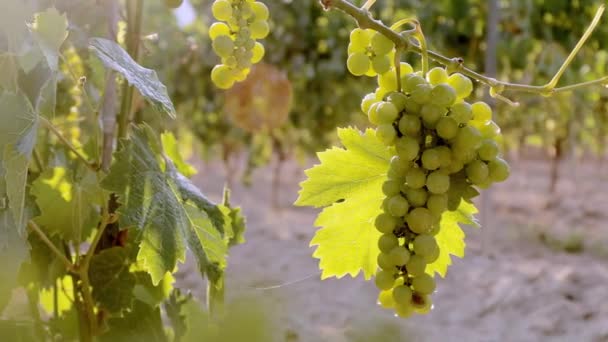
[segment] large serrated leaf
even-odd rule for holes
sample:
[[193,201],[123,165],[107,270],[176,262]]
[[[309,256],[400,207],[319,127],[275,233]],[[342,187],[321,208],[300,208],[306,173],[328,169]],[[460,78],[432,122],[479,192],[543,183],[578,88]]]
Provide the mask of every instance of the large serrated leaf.
[[174,106],[168,95],[166,88],[159,79],[155,71],[142,67],[135,61],[131,57],[121,46],[114,42],[103,38],[92,38],[89,42],[89,46],[91,50],[103,63],[106,67],[119,73],[128,80],[129,83],[137,88],[140,93],[159,111],[165,112],[172,118],[176,117]]
[[377,268],[376,259],[379,252],[377,245],[379,234],[373,224],[375,217],[379,214],[383,196],[381,189],[382,184],[386,179],[389,162],[392,155],[391,150],[387,148],[377,139],[373,130],[368,129],[364,134],[352,128],[338,130],[338,134],[345,148],[334,148],[318,154],[322,163],[306,171],[308,179],[301,183],[301,188],[296,205],[304,205],[317,207],[326,206],[316,220],[315,225],[320,227],[311,242],[311,246],[318,246],[313,256],[321,260],[319,266],[322,271],[322,278],[339,277],[349,274],[355,278],[361,270],[367,280],[374,274]]
[[[169,159],[163,159],[164,153],[158,137],[148,126],[142,126],[133,130],[130,140],[124,141],[121,150],[116,153],[114,162],[107,177],[101,182],[104,188],[119,195],[121,206],[119,210],[121,228],[137,228],[141,235],[140,249],[137,257],[146,271],[150,273],[154,284],[158,284],[165,274],[174,270],[178,262],[184,262],[186,244],[193,251],[202,273],[207,276],[214,277],[225,268],[226,240],[224,236],[224,224],[229,224],[230,218],[225,211],[209,202],[203,207],[195,200],[203,195],[195,196],[197,190],[189,180],[178,174]],[[184,196],[184,188],[188,189],[189,197]],[[213,218],[210,212],[218,217]]]
[[54,8],[49,8],[44,12],[36,13],[34,21],[29,27],[40,48],[47,62],[48,67],[54,72],[58,72],[58,63],[60,47],[68,36],[68,22],[65,14],[61,14]]
[[447,211],[442,215],[440,225],[440,231],[435,237],[440,250],[440,254],[438,258],[434,263],[427,265],[426,272],[432,275],[437,272],[441,277],[445,277],[448,267],[452,264],[451,255],[463,258],[466,245],[464,240],[465,234],[459,225],[466,225],[479,227],[477,222],[473,216],[477,211],[475,206],[463,200],[455,211]]
[[130,263],[127,249],[120,247],[115,247],[103,250],[92,258],[89,270],[89,277],[92,288],[93,288],[92,295],[97,304],[111,313],[119,313],[123,310],[130,308],[133,300],[133,290],[136,283],[136,279],[134,275],[130,273]]

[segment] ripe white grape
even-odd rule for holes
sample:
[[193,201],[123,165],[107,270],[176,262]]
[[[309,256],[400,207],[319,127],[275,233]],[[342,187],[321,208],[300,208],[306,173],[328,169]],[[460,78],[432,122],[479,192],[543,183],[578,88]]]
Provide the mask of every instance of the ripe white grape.
[[492,120],[492,110],[490,106],[484,102],[477,102],[471,105],[473,120],[484,122],[486,122]]
[[408,249],[402,246],[398,246],[393,249],[389,254],[390,260],[394,265],[401,266],[405,265],[409,260],[410,256],[410,253]]
[[225,35],[229,36],[231,32],[229,27],[225,23],[217,22],[213,24],[212,24],[209,29],[209,36],[213,41],[217,37],[221,35]]
[[219,89],[226,89],[231,88],[235,81],[235,75],[232,69],[225,65],[217,65],[212,69],[211,76],[212,81]]
[[370,62],[369,58],[366,54],[359,52],[354,52],[348,57],[347,64],[348,69],[353,75],[357,76],[361,76],[367,73],[370,68]]
[[255,39],[262,39],[267,37],[270,31],[269,27],[268,22],[261,20],[259,21],[255,21],[250,24],[250,27],[251,37]]
[[481,184],[485,182],[489,175],[489,169],[485,162],[479,160],[475,160],[470,163],[466,166],[466,174],[473,184]]
[[394,308],[395,306],[395,302],[393,298],[393,291],[391,290],[387,290],[383,291],[380,291],[378,297],[378,304],[384,308],[389,309]]
[[223,21],[227,21],[232,17],[233,13],[232,6],[228,0],[216,0],[212,5],[212,13],[215,19]]
[[260,2],[256,1],[251,3],[251,8],[255,17],[255,20],[260,21],[265,21],[269,19],[269,11],[266,5]]
[[498,145],[494,140],[486,139],[481,144],[477,151],[478,154],[480,159],[485,161],[489,161],[493,160],[498,156],[499,150]]
[[388,204],[388,211],[390,215],[397,217],[401,217],[408,213],[409,208],[409,204],[406,199],[402,196],[401,195],[397,195],[390,198]]
[[394,270],[396,265],[397,264],[393,263],[392,258],[389,254],[384,253],[380,253],[377,258],[377,263],[380,268],[384,270],[389,271]]
[[397,137],[397,133],[394,128],[392,124],[381,124],[377,127],[376,132],[376,137],[386,145],[392,145]]
[[437,134],[443,139],[448,140],[453,139],[457,135],[458,131],[458,123],[454,118],[449,116],[444,116],[446,117],[441,117],[438,121],[436,125]]
[[413,138],[406,136],[402,136],[404,137],[399,138],[395,146],[398,154],[400,158],[407,161],[411,161],[415,159],[418,155],[420,148],[419,143]]
[[406,264],[406,268],[409,275],[415,277],[424,274],[425,270],[427,264],[423,257],[415,254],[410,257],[410,260]]
[[439,120],[444,116],[446,112],[445,108],[442,107],[433,103],[429,103],[422,106],[421,113],[422,119],[425,127],[431,129],[435,128]]
[[433,236],[426,234],[420,234],[414,239],[413,244],[413,250],[416,255],[424,256],[434,254],[437,249],[439,248],[435,239]]
[[403,115],[399,121],[399,130],[402,134],[407,135],[413,137],[420,133],[422,127],[422,123],[418,117],[414,115],[407,114]]
[[392,296],[394,303],[404,304],[408,304],[409,305],[412,299],[413,292],[412,291],[409,286],[403,285],[399,285],[401,286],[396,286],[392,291]]
[[426,205],[430,212],[435,216],[439,216],[448,209],[448,198],[447,194],[433,194],[428,197]]
[[226,58],[232,55],[234,51],[234,43],[230,37],[226,35],[220,35],[213,41],[212,45],[213,49],[216,53],[216,54],[222,58]]
[[391,102],[381,102],[377,108],[378,120],[379,124],[392,124],[397,118],[399,114],[397,107]]
[[420,168],[412,168],[407,172],[406,177],[406,182],[407,186],[413,189],[418,189],[423,187],[426,183],[426,173]]
[[450,109],[449,116],[455,120],[459,124],[465,124],[469,122],[472,118],[472,112],[471,105],[466,102],[460,102],[453,105]]
[[435,170],[439,168],[441,164],[441,156],[439,152],[435,149],[428,149],[423,152],[421,157],[422,165],[425,169],[430,170]]
[[371,35],[369,31],[358,28],[355,29],[350,32],[350,43],[354,50],[352,51],[361,52],[365,52],[367,48],[371,43]]
[[391,272],[382,270],[376,273],[375,282],[376,286],[381,290],[388,290],[392,288],[394,284],[395,279],[394,278],[394,274]]
[[423,78],[423,83],[419,84],[412,90],[411,95],[412,100],[417,103],[423,105],[430,102],[431,100],[431,91],[432,89],[430,85],[426,83]]
[[425,205],[427,201],[428,195],[427,191],[424,188],[414,189],[408,187],[405,191],[406,196],[408,201],[412,207],[421,207]]
[[392,41],[382,34],[377,32],[371,37],[371,47],[375,54],[380,55],[386,55],[393,49],[394,45]]
[[497,158],[489,162],[488,166],[489,170],[489,177],[491,181],[496,182],[503,182],[508,178],[510,173],[510,169],[508,163],[502,159]]
[[450,85],[446,84],[437,84],[431,91],[431,95],[434,103],[439,106],[448,107],[454,104],[457,99],[457,94],[455,90]]
[[397,219],[394,217],[386,213],[383,213],[376,217],[375,222],[375,226],[378,231],[385,234],[391,233],[396,227],[397,225]]
[[436,171],[429,174],[426,181],[426,186],[429,192],[433,194],[441,194],[445,193],[449,190],[450,184],[450,176],[440,171]]
[[467,77],[459,73],[456,73],[449,76],[447,83],[455,89],[458,98],[466,98],[472,93],[473,89],[473,85],[471,80]]
[[373,57],[371,61],[373,70],[380,75],[389,71],[391,67],[391,61],[388,55],[375,55],[377,56]]
[[388,253],[397,246],[398,246],[398,240],[396,236],[394,234],[390,233],[386,233],[381,236],[378,241],[378,246],[381,252]]
[[413,278],[412,283],[412,287],[416,292],[424,295],[428,295],[433,293],[436,289],[436,285],[435,281],[433,277],[427,274],[423,274]]
[[447,83],[448,79],[448,75],[445,69],[440,67],[437,67],[430,69],[426,76],[426,80],[432,85],[437,85],[443,83]]
[[433,215],[428,209],[423,207],[413,209],[408,215],[407,218],[407,223],[411,231],[418,234],[422,234],[428,232],[431,228],[433,224]]

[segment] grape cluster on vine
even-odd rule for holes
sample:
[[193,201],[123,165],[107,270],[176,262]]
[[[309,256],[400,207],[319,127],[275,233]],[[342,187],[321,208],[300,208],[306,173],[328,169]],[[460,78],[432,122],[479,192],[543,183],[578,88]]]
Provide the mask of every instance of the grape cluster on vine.
[[394,43],[383,35],[370,29],[363,29],[357,28],[350,33],[350,42],[348,48],[348,55],[347,66],[349,71],[356,76],[360,76],[364,75],[373,77],[374,76],[385,73],[391,68],[392,61],[394,57]]
[[269,26],[268,22],[269,14],[268,8],[263,3],[252,0],[216,0],[212,5],[212,13],[217,22],[211,25],[209,32],[214,52],[221,58],[221,64],[216,65],[211,72],[211,79],[218,88],[225,89],[231,88],[235,82],[243,81],[249,73],[252,65],[261,61],[265,53],[264,46],[256,40],[265,38],[269,33]]
[[[390,163],[387,181],[383,184],[382,191],[386,197],[383,203],[383,212],[375,219],[375,227],[382,234],[378,242],[380,253],[377,259],[379,269],[374,282],[381,291],[377,300],[382,307],[395,309],[397,316],[408,317],[414,313],[428,313],[432,307],[431,295],[435,290],[436,285],[433,276],[426,272],[427,265],[438,260],[440,249],[434,236],[440,232],[440,220],[443,213],[457,208],[461,200],[469,200],[478,194],[475,187],[484,188],[495,182],[505,181],[509,174],[509,166],[499,155],[499,147],[496,140],[501,132],[492,119],[492,109],[484,102],[469,103],[464,100],[472,93],[473,85],[470,79],[460,73],[448,74],[444,68],[434,68],[425,75],[415,71],[408,63],[400,63],[400,82],[394,67],[378,77],[379,86],[376,91],[364,97],[361,106],[372,124],[376,125],[376,136],[385,144],[394,148],[395,154]],[[359,75],[365,67],[355,70]],[[398,89],[399,82],[403,89]]]

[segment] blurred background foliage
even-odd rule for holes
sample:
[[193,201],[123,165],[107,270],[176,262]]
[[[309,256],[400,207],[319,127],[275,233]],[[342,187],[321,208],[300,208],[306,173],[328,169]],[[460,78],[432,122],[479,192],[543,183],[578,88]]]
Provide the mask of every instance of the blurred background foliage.
[[[351,18],[337,13],[325,14],[317,0],[287,0],[267,1],[271,14],[271,35],[263,42],[266,47],[265,66],[285,83],[272,89],[273,80],[263,74],[248,81],[253,89],[271,87],[263,94],[239,91],[221,92],[209,82],[210,69],[218,62],[212,52],[207,30],[212,21],[210,14],[211,0],[191,0],[175,11],[168,10],[161,1],[146,1],[142,64],[158,71],[161,78],[168,86],[179,115],[179,121],[155,123],[176,131],[188,152],[195,152],[206,160],[222,158],[232,179],[238,174],[247,182],[253,168],[272,162],[274,155],[279,162],[294,157],[301,161],[335,141],[335,127],[348,125],[365,126],[366,120],[359,107],[361,97],[375,88],[374,79],[353,77],[346,71],[345,63],[349,32],[355,25]],[[598,0],[521,0],[499,2],[498,38],[496,46],[498,78],[514,82],[542,84],[550,79],[587,27],[599,5]],[[517,108],[498,102],[496,118],[503,129],[505,149],[518,152],[531,145],[558,159],[567,153],[590,153],[603,155],[608,123],[606,115],[607,90],[597,87],[548,98],[518,94],[506,94],[522,104]],[[463,56],[466,66],[482,72],[487,48],[488,1],[474,0],[385,0],[376,2],[372,11],[388,24],[407,17],[418,17],[432,49],[450,57]],[[59,0],[53,1],[60,10],[67,11],[73,25],[70,40],[76,65],[79,58],[88,58],[85,44],[87,36],[104,34],[104,21],[97,0],[78,1]],[[562,79],[562,84],[591,80],[606,74],[607,55],[604,50],[608,41],[608,24],[601,23]],[[84,107],[66,76],[64,95],[59,97],[66,107],[57,113],[69,113],[74,104]],[[242,104],[236,115],[233,106],[226,106],[226,100],[237,98]],[[273,111],[265,115],[247,118],[247,113],[256,113],[256,109]],[[419,57],[410,53],[404,59],[415,65],[419,65]],[[141,110],[147,121],[159,120],[156,116]],[[477,97],[483,97],[488,88],[478,86]],[[247,127],[247,122],[262,121],[253,127]],[[90,73],[83,69],[83,74],[90,78]]]

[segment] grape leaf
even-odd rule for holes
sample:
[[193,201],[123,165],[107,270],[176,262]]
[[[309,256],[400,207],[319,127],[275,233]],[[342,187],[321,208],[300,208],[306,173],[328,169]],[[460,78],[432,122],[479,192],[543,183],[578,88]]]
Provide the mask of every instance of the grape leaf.
[[229,240],[229,246],[232,246],[245,243],[246,241],[244,236],[246,228],[246,220],[244,216],[240,207],[232,207],[230,203],[230,196],[231,192],[226,186],[224,189],[222,202],[223,206],[230,209],[229,215],[231,219],[232,227],[232,235]]
[[52,234],[58,234],[67,240],[80,241],[89,234],[99,216],[98,210],[103,204],[104,198],[102,190],[97,181],[96,173],[87,169],[76,179],[71,171],[63,167],[48,168],[43,174],[32,183],[30,193],[36,197],[36,202],[42,214],[34,220]]
[[197,170],[191,165],[184,161],[179,151],[179,147],[176,139],[174,135],[170,132],[166,132],[161,134],[161,139],[163,148],[166,154],[172,161],[179,172],[186,177],[190,177],[196,174]]
[[136,283],[136,278],[130,271],[130,262],[127,249],[122,247],[113,247],[102,251],[94,256],[91,260],[89,271],[89,277],[92,288],[92,295],[97,304],[111,313],[119,313],[123,310],[130,308],[132,303],[133,297],[132,292]]
[[[177,173],[170,160],[162,158],[164,153],[157,135],[147,126],[140,126],[134,130],[130,140],[122,141],[122,147],[115,155],[115,160],[108,175],[101,184],[104,188],[119,195],[121,206],[119,210],[122,229],[136,227],[141,233],[140,249],[137,258],[152,278],[153,284],[158,284],[166,273],[174,270],[178,262],[184,262],[186,243],[194,253],[202,273],[210,277],[214,276],[214,272],[225,268],[226,241],[222,235],[224,230],[206,212],[214,209],[212,204],[208,202],[209,208],[202,208],[198,203],[183,195],[182,189],[187,188],[192,195],[195,187],[188,179]],[[216,206],[216,215],[220,215],[222,222],[229,222],[230,218]]]
[[113,70],[119,73],[128,80],[129,83],[137,88],[142,95],[159,111],[163,111],[172,118],[176,117],[174,106],[168,95],[166,88],[159,79],[155,71],[142,67],[135,61],[131,57],[121,46],[114,42],[103,38],[92,38],[89,42],[89,47],[94,54],[101,60],[105,67]]
[[441,277],[445,277],[448,268],[452,263],[450,255],[453,255],[462,258],[464,257],[466,244],[464,240],[465,234],[459,225],[463,224],[478,227],[479,226],[473,215],[478,212],[474,205],[462,200],[457,210],[445,212],[442,216],[440,224],[440,231],[435,237],[440,250],[440,254],[438,258],[434,263],[427,265],[426,272],[431,275],[438,273]]
[[124,314],[123,317],[113,317],[108,320],[108,324],[109,328],[107,332],[99,337],[99,341],[118,342],[144,341],[153,342],[165,342],[169,341],[164,331],[164,328],[159,307],[152,307],[136,299],[133,304],[132,310]]
[[386,147],[377,139],[373,130],[369,129],[362,133],[352,128],[338,130],[338,135],[345,149],[335,147],[318,154],[321,163],[306,171],[308,179],[302,183],[298,198],[295,204],[301,206],[329,206],[320,213],[314,225],[320,227],[311,242],[311,246],[317,246],[313,256],[319,259],[323,279],[334,276],[340,278],[347,274],[355,277],[362,271],[366,279],[370,279],[377,269],[376,259],[379,252],[377,242],[380,234],[374,227],[373,222],[381,210],[381,204],[384,196],[381,190],[382,184],[386,179],[389,162],[392,155],[391,150]]
[[385,180],[389,162],[392,154],[375,136],[374,131],[369,129],[363,134],[352,128],[339,128],[338,135],[345,149],[335,147],[324,152],[318,153],[321,164],[306,171],[308,179],[301,183],[301,189],[295,205],[302,206],[325,207],[339,200],[355,196],[364,196],[370,191],[379,193],[381,185]]
[[36,13],[34,21],[30,26],[30,29],[40,48],[46,60],[49,67],[52,71],[58,71],[59,50],[68,35],[68,22],[65,14],[61,15],[55,8],[49,8],[44,12]]

